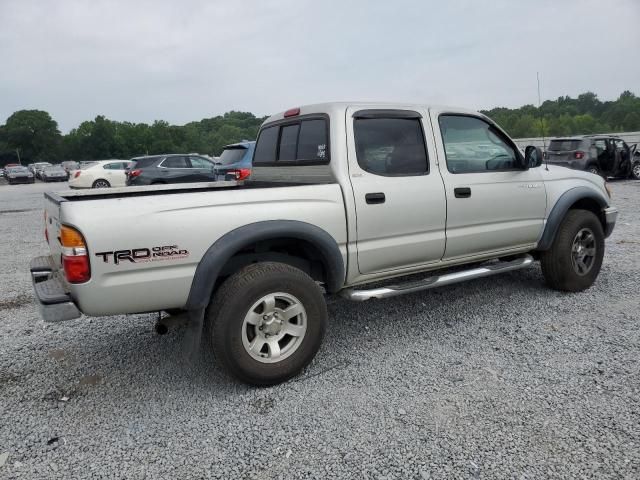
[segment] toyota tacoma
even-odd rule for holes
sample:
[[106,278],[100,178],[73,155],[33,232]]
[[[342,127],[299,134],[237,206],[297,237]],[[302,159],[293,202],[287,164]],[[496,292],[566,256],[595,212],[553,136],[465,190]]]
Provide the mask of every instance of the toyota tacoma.
[[143,312],[182,311],[188,320],[185,341],[189,352],[197,351],[203,334],[220,364],[241,381],[266,386],[290,379],[310,363],[321,345],[327,322],[326,296],[338,294],[355,302],[397,296],[528,267],[539,260],[546,283],[553,289],[574,292],[590,288],[601,269],[606,239],[612,232],[617,216],[606,183],[599,175],[544,164],[539,148],[529,146],[523,154],[501,128],[484,115],[463,109],[407,104],[331,103],[294,108],[268,118],[259,130],[251,174],[248,180],[45,194],[45,232],[51,254],[33,259],[30,269],[42,317],[47,321]]

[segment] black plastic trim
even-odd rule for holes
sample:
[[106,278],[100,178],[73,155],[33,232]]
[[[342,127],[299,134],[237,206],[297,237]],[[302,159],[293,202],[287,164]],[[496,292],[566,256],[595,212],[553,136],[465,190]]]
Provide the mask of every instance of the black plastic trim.
[[216,241],[205,253],[196,269],[186,306],[188,310],[204,309],[209,304],[217,278],[223,267],[232,256],[239,251],[258,241],[280,238],[293,238],[310,242],[321,251],[323,264],[327,275],[325,287],[328,292],[333,293],[341,289],[345,279],[345,266],[338,245],[331,235],[320,228],[304,222],[288,220],[275,220],[255,223],[243,226],[229,232]]
[[354,112],[352,116],[355,119],[389,118],[420,119],[424,117],[420,113],[412,110],[390,109],[366,109]]
[[592,199],[596,201],[602,209],[608,207],[608,203],[604,196],[587,187],[579,186],[571,189],[562,194],[552,209],[547,220],[545,228],[538,245],[537,250],[542,251],[547,250],[551,247],[556,235],[558,229],[570,207],[578,201],[584,199]]

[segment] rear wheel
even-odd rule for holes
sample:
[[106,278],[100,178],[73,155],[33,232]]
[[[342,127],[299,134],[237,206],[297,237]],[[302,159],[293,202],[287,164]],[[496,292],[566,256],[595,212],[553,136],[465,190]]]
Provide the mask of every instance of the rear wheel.
[[110,183],[106,180],[102,179],[97,179],[99,180],[94,181],[92,185],[92,188],[108,188],[110,187]]
[[632,178],[638,180],[640,180],[640,161],[638,161],[633,164],[632,169],[630,176]]
[[322,291],[313,279],[300,270],[285,264],[268,262],[249,265],[228,278],[216,293],[206,315],[208,334],[216,359],[234,376],[244,382],[261,386],[273,385],[285,381],[298,373],[311,362],[320,347],[326,326],[327,312]]
[[599,273],[604,255],[604,233],[599,219],[592,212],[584,210],[570,210],[560,226],[550,250],[541,253],[541,264],[543,274],[548,285],[553,289],[573,292],[585,290],[593,284]]

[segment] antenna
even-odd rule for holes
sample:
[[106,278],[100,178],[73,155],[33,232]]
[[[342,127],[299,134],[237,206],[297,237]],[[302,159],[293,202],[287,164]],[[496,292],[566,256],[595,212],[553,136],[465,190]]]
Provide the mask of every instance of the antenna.
[[537,82],[538,106],[538,112],[540,117],[541,131],[543,143],[543,157],[545,160],[545,168],[548,172],[548,160],[546,152],[546,143],[544,129],[544,124],[542,114],[540,109],[541,107],[541,102],[540,83],[539,72],[536,72]]

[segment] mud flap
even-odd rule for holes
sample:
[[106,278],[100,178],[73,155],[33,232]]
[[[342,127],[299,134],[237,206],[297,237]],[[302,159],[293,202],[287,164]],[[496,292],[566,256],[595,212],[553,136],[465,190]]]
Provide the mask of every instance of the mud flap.
[[193,309],[187,312],[188,320],[187,326],[185,334],[183,351],[186,360],[195,361],[198,355],[201,344],[204,320],[205,308]]

